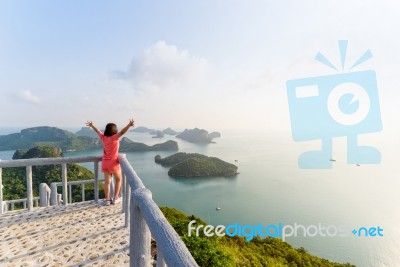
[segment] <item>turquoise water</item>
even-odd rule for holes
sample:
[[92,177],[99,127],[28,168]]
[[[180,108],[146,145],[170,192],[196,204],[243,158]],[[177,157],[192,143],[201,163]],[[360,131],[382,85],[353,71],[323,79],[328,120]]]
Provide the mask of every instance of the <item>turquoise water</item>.
[[[339,139],[334,142],[334,164],[331,170],[302,170],[297,168],[297,157],[302,152],[318,146],[318,144],[302,144],[293,142],[289,133],[240,132],[222,132],[222,138],[215,139],[216,144],[200,145],[192,144],[167,135],[164,139],[153,139],[149,134],[127,133],[128,137],[135,141],[150,144],[158,143],[171,139],[178,141],[180,150],[184,152],[195,152],[218,157],[239,167],[240,174],[234,177],[179,179],[172,178],[167,175],[168,169],[154,163],[154,155],[159,154],[163,157],[173,154],[173,152],[144,152],[128,153],[127,157],[147,187],[152,191],[154,200],[160,205],[171,206],[190,214],[194,214],[214,225],[222,224],[226,225],[234,223],[267,225],[280,223],[289,224],[317,225],[321,223],[325,225],[340,225],[352,229],[362,227],[380,227],[384,229],[384,237],[308,237],[300,236],[286,239],[296,247],[302,247],[314,254],[334,261],[354,263],[358,266],[400,266],[400,212],[397,206],[400,201],[398,173],[400,168],[395,156],[400,143],[384,143],[380,140],[397,140],[396,135],[367,139],[382,151],[382,163],[378,165],[364,165],[358,166],[345,164],[345,140]],[[66,156],[83,155],[101,155],[101,150],[67,153]],[[12,156],[13,151],[2,151],[0,155],[2,159]],[[220,211],[214,210],[218,206],[222,207]],[[86,167],[92,168],[92,163]]]

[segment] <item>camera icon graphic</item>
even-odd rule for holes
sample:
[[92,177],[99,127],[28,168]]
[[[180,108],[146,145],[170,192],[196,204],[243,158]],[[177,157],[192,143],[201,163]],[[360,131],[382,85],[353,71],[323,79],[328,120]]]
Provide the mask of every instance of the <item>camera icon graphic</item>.
[[[343,73],[331,75],[288,80],[286,84],[292,132],[292,136],[295,141],[302,141],[321,140],[321,151],[307,151],[300,155],[298,162],[300,168],[311,169],[325,169],[332,168],[332,138],[347,136],[347,164],[380,164],[381,156],[380,151],[373,147],[358,145],[357,139],[358,135],[382,131],[382,126],[377,85],[375,72],[371,70],[364,71]],[[339,41],[343,68],[347,45],[347,41]],[[318,53],[316,59],[328,66],[336,69],[322,54]],[[368,50],[350,69],[360,64],[372,56]]]

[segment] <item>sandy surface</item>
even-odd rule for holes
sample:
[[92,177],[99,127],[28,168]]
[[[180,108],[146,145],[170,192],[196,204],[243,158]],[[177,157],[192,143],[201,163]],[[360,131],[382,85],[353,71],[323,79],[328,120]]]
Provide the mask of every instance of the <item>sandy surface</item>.
[[121,211],[121,204],[104,206],[102,200],[98,203],[90,201],[72,204],[66,207],[58,206],[43,208],[38,208],[31,212],[25,211],[8,213],[0,216],[0,266],[129,266],[129,229],[124,227],[124,215]]

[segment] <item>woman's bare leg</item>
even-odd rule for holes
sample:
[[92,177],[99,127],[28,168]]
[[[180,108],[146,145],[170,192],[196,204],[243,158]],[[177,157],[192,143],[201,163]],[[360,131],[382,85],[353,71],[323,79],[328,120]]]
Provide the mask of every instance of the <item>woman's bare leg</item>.
[[114,173],[115,185],[114,195],[114,199],[118,199],[120,194],[121,185],[122,181],[122,177],[120,169],[119,171],[118,171]]
[[111,173],[104,172],[104,191],[106,200],[111,200],[110,195],[110,185],[112,176]]

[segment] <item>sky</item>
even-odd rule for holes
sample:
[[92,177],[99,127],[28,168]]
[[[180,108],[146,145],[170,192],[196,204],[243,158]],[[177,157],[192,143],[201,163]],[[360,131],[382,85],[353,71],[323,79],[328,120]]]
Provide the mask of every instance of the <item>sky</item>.
[[347,67],[369,49],[373,57],[350,71],[374,70],[376,74],[383,125],[389,128],[396,126],[400,93],[397,87],[400,55],[400,3],[393,1],[330,0],[320,1],[219,0],[185,1],[172,0],[102,1],[1,0],[0,6],[0,127],[29,127],[45,125],[60,127],[81,127],[89,119],[100,127],[111,121],[123,126],[132,117],[138,125],[162,129],[168,127],[180,129],[199,127],[210,131],[228,129],[277,129],[290,130],[290,120],[286,87],[287,80],[318,76],[339,74],[349,70],[334,70],[315,60],[316,53],[320,52],[336,66],[341,64],[338,45],[338,40],[348,40],[346,59]]

